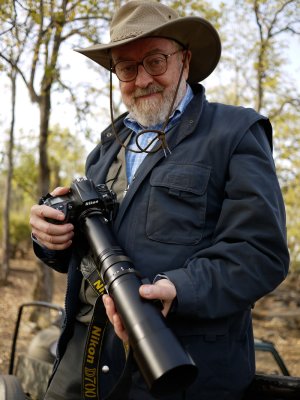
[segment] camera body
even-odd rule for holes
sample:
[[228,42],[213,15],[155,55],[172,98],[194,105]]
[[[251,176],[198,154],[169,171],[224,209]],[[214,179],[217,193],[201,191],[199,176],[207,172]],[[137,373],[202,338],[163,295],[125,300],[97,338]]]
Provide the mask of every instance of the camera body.
[[73,181],[70,187],[70,192],[65,195],[53,197],[54,196],[49,195],[43,200],[43,204],[47,205],[64,213],[66,218],[62,222],[57,220],[49,219],[47,221],[57,224],[64,224],[69,222],[75,225],[78,221],[80,216],[90,209],[98,210],[101,214],[104,217],[109,221],[113,220],[118,208],[118,204],[116,200],[116,196],[114,192],[108,189],[105,184],[94,185],[93,182],[85,177],[81,177]]

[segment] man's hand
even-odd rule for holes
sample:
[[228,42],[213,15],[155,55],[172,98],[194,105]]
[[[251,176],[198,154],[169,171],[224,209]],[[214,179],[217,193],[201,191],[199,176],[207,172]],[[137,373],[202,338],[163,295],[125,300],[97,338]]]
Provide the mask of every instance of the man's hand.
[[[173,301],[176,297],[176,289],[174,284],[167,279],[161,279],[154,284],[150,284],[140,285],[139,292],[142,297],[149,300],[153,300],[157,299],[161,301],[163,306],[162,313],[165,317],[167,315],[171,307]],[[108,295],[104,295],[103,300],[106,310],[107,315],[111,323],[113,324],[116,335],[124,342],[128,342],[128,335],[122,323],[120,316],[117,312],[113,299]]]
[[[35,205],[31,207],[30,218],[30,223],[33,235],[38,241],[42,245],[51,250],[63,250],[69,247],[72,243],[72,239],[74,235],[74,226],[70,223],[58,225],[48,222],[45,218],[55,219],[59,221],[63,221],[65,217],[63,213],[53,208],[46,205]],[[63,187],[58,187],[50,194],[53,196],[59,196],[67,194],[69,192],[69,188]]]

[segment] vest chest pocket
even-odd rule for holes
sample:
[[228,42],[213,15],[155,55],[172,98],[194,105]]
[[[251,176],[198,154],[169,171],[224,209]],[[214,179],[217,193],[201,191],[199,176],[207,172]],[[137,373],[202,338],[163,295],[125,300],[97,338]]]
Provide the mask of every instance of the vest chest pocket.
[[155,168],[152,173],[150,180],[150,195],[147,215],[146,230],[147,237],[152,240],[164,243],[190,245],[194,245],[201,241],[204,227],[207,201],[207,188],[210,175],[210,167],[202,165],[197,165],[173,164],[171,163],[162,167]]

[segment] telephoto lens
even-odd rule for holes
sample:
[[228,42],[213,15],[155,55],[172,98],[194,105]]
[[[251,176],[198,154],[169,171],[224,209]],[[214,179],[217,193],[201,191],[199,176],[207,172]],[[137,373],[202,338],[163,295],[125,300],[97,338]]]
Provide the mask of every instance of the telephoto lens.
[[105,218],[92,212],[90,216],[86,212],[82,222],[82,226],[91,247],[103,281],[109,294],[114,300],[117,310],[128,333],[130,345],[137,364],[152,394],[157,395],[170,394],[186,388],[195,380],[198,371],[190,355],[186,352],[177,338],[167,325],[165,319],[156,305],[152,302],[141,298],[139,294],[139,288],[142,282],[132,264],[119,247]]

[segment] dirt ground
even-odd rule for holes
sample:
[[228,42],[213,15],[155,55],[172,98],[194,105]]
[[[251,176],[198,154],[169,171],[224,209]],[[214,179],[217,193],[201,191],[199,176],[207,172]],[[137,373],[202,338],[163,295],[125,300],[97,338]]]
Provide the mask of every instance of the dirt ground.
[[[300,377],[300,274],[296,275],[290,275],[284,283],[272,293],[261,300],[257,303],[253,311],[254,321],[254,330],[256,338],[273,342],[279,352],[282,356],[287,367],[291,375]],[[32,295],[35,279],[35,269],[34,262],[29,260],[14,260],[12,263],[12,270],[9,277],[9,284],[5,287],[0,287],[0,374],[8,374],[10,354],[13,332],[17,316],[18,308],[22,303],[32,301]],[[66,283],[66,276],[55,272],[55,292],[53,302],[59,305],[63,306]],[[34,327],[32,323],[28,323],[21,339],[25,343],[34,331]]]

